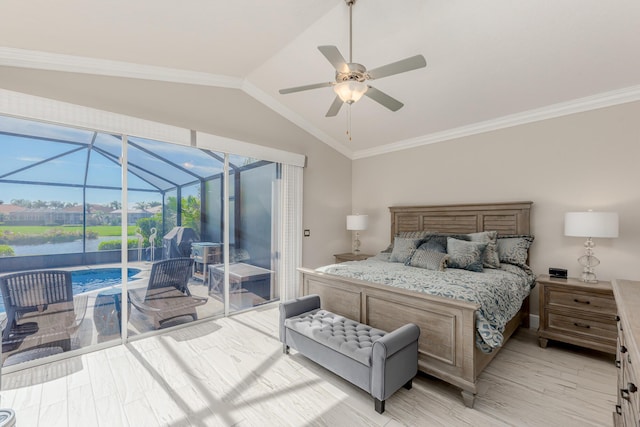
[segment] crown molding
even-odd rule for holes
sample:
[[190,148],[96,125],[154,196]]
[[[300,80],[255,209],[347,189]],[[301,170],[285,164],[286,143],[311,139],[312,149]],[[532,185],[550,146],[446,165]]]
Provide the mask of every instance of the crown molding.
[[68,55],[39,51],[28,50],[4,47],[0,47],[0,65],[5,66],[78,73],[152,80],[239,89],[242,84],[242,79],[235,77],[216,75],[203,72],[199,72],[155,66],[137,64],[126,62]]
[[405,140],[369,149],[354,151],[352,160],[361,159],[408,149],[459,138],[525,124],[564,116],[568,115],[617,105],[631,102],[640,101],[640,85],[602,93],[561,103],[553,104],[548,106],[469,125]]
[[640,100],[640,85],[615,90],[502,117],[490,120],[400,141],[369,149],[354,151],[322,131],[298,114],[287,108],[273,97],[245,79],[199,72],[100,59],[5,47],[0,47],[0,66],[22,67],[26,68],[152,80],[238,89],[260,102],[351,160],[362,159],[417,147],[520,125]]

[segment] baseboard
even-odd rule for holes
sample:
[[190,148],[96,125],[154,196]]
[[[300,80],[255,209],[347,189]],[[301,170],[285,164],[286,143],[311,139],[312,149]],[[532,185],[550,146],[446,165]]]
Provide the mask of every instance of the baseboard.
[[539,326],[539,322],[540,320],[539,315],[530,314],[529,316],[530,320],[529,327],[531,329],[537,330]]

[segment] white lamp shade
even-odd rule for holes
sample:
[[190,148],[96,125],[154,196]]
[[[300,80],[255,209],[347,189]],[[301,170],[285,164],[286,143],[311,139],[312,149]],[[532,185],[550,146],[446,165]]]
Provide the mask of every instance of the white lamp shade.
[[368,87],[365,83],[354,80],[349,80],[336,84],[333,88],[334,92],[339,96],[342,101],[351,104],[358,101],[365,94],[368,89]]
[[362,230],[366,230],[368,225],[368,215],[347,215],[347,230],[353,230],[357,231]]
[[618,237],[619,223],[618,213],[612,212],[595,212],[589,211],[587,212],[569,212],[565,214],[565,229],[564,234],[567,236],[599,238],[614,238]]

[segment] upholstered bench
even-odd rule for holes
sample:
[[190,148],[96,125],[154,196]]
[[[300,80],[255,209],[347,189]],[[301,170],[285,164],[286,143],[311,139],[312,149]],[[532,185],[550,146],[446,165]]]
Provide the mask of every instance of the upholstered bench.
[[410,389],[417,370],[419,328],[413,324],[407,324],[389,333],[321,309],[319,295],[310,295],[280,304],[280,339],[283,344],[283,350],[286,355],[291,348],[371,394],[374,399],[375,410],[380,413],[385,412],[385,400],[402,387]]

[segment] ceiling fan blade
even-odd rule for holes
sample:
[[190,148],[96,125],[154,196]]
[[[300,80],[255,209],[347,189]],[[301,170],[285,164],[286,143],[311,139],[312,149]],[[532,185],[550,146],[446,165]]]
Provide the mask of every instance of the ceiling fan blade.
[[349,73],[349,68],[346,61],[337,48],[337,47],[329,45],[323,46],[318,46],[318,49],[325,57],[334,67],[338,72],[345,73]]
[[336,96],[328,111],[325,116],[326,117],[333,117],[337,115],[341,108],[344,103],[340,97]]
[[303,91],[319,88],[328,87],[332,86],[336,83],[332,82],[329,82],[325,83],[320,83],[307,85],[283,89],[280,89],[279,92],[281,94],[286,94]]
[[396,111],[403,107],[404,104],[395,99],[383,92],[374,88],[375,87],[368,86],[368,90],[367,90],[364,95],[379,103],[392,111]]
[[420,68],[426,67],[426,59],[421,55],[417,55],[399,61],[382,66],[369,71],[368,72],[370,79],[377,79],[409,71]]

